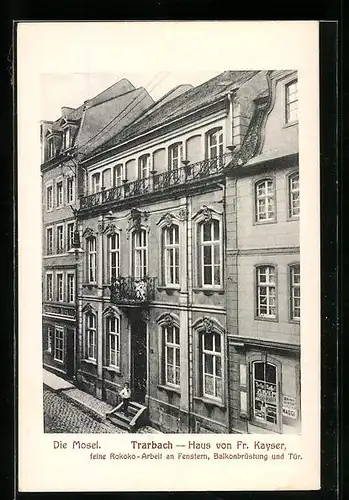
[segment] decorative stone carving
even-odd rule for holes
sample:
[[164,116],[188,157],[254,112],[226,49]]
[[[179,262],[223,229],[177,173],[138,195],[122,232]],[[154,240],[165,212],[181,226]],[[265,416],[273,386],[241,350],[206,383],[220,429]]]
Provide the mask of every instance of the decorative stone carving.
[[167,213],[164,217],[164,223],[165,227],[171,227],[173,222],[173,218],[171,214],[169,213]]
[[210,318],[204,317],[203,319],[202,326],[202,330],[209,334],[213,332],[214,330],[214,324],[212,320]]
[[95,235],[95,231],[89,227],[85,229],[83,233],[83,237],[88,238],[94,237]]
[[188,219],[188,213],[187,209],[183,208],[185,209],[181,209],[178,214],[178,218],[182,221],[184,221]]
[[203,205],[202,210],[202,214],[205,221],[208,222],[212,219],[212,211],[205,205]]
[[131,230],[135,230],[137,231],[141,229],[142,227],[142,220],[147,222],[149,214],[146,211],[142,212],[136,208],[132,209],[128,218],[128,226],[126,234],[127,239]]

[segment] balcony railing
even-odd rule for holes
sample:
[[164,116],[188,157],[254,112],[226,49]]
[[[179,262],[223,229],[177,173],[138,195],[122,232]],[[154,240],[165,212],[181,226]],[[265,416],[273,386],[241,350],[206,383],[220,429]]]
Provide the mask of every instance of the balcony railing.
[[80,209],[88,209],[112,202],[135,197],[149,193],[161,192],[174,187],[198,181],[215,175],[221,172],[230,160],[232,156],[231,152],[213,158],[190,164],[173,170],[169,170],[159,174],[155,173],[146,178],[124,183],[123,185],[115,187],[82,197],[80,203]]
[[75,305],[64,305],[50,304],[44,303],[43,306],[43,312],[49,314],[66,317],[71,318],[75,318],[76,314]]
[[145,277],[141,278],[129,277],[119,277],[112,283],[110,288],[111,292],[111,302],[121,305],[144,305],[154,300],[155,292],[155,278]]

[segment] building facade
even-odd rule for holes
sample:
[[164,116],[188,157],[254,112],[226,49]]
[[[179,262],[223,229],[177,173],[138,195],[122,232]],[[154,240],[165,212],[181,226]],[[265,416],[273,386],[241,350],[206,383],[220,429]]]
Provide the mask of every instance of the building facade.
[[[241,432],[296,432],[300,427],[299,324],[300,312],[298,139],[296,77],[294,72],[260,71],[227,71],[197,87],[180,86],[130,118],[125,110],[125,122],[87,147],[78,147],[70,160],[76,168],[77,204],[75,214],[82,254],[65,257],[74,263],[77,295],[75,302],[75,333],[72,354],[77,386],[115,406],[119,401],[119,392],[126,381],[130,383],[132,399],[145,407],[151,424],[166,432],[218,433]],[[44,224],[52,223],[45,215]],[[44,273],[49,272],[46,259]]]

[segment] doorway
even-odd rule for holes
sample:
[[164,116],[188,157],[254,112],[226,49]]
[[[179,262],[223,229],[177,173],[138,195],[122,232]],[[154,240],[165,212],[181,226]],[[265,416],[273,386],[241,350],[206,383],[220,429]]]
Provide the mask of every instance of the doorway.
[[144,404],[145,400],[147,385],[147,326],[145,322],[138,318],[134,318],[131,324],[131,392],[131,399],[137,402]]

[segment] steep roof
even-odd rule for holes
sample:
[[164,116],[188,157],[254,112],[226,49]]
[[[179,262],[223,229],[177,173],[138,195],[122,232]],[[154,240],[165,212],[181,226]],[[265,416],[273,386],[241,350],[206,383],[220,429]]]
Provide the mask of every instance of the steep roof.
[[159,126],[181,117],[206,105],[213,103],[222,98],[231,90],[241,85],[255,75],[258,71],[248,71],[226,71],[196,87],[191,88],[173,99],[166,101],[159,107],[156,102],[153,107],[153,111],[150,109],[135,122],[123,130],[117,135],[104,143],[101,147],[94,150],[94,154],[100,152],[104,151],[147,132]]

